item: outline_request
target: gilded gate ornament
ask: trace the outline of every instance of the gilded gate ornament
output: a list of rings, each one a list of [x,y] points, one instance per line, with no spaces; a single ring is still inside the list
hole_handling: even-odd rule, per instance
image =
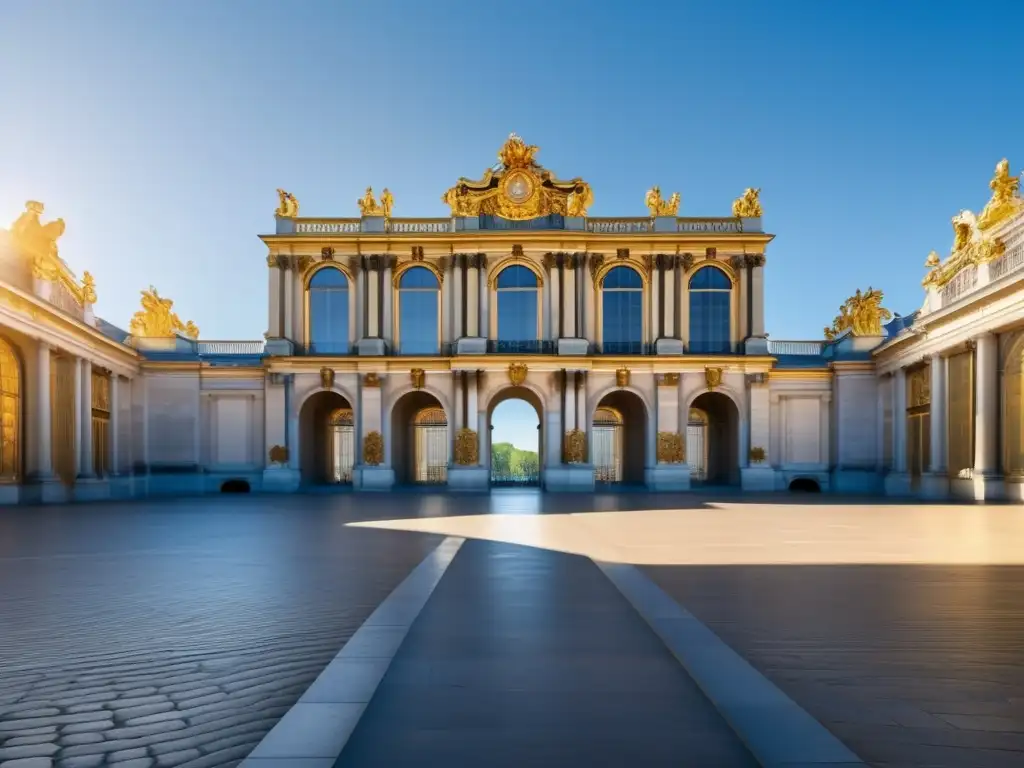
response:
[[[322,389],[329,390],[333,389],[335,377],[335,373],[333,369],[326,367],[324,367],[319,370]]]
[[[742,195],[733,202],[732,210],[733,216],[743,218],[758,218],[763,216],[763,210],[759,198],[760,188],[747,188]]]
[[[379,431],[371,431],[364,436],[363,449],[363,454],[364,464],[371,466],[378,466],[383,463],[383,437]]]
[[[723,369],[719,367],[705,367],[705,380],[709,391],[713,391],[717,387],[721,385],[723,374]]]
[[[513,386],[520,386],[525,382],[528,373],[528,369],[526,364],[519,362],[514,362],[509,364],[508,370],[508,374],[510,382]]]
[[[826,327],[823,332],[827,340],[831,341],[849,329],[854,336],[882,336],[882,322],[892,318],[892,313],[881,306],[883,296],[882,292],[869,287],[867,291],[862,293],[860,289],[840,307],[840,314],[836,316],[831,327]]]
[[[673,216],[677,216],[681,200],[681,195],[677,192],[672,193],[668,200],[663,199],[661,193],[659,186],[653,186],[646,194],[645,199],[645,203],[649,210],[652,217]]]
[[[991,198],[978,216],[977,225],[980,230],[988,229],[997,225],[1021,209],[1024,203],[1019,194],[1020,178],[1010,175],[1008,159],[1004,159],[997,164],[994,175],[989,184],[992,194]]]
[[[682,437],[679,433],[664,431],[660,431],[657,436],[657,459],[658,463],[663,463],[676,464],[683,463],[685,459],[685,452]]]
[[[149,290],[142,291],[141,309],[132,316],[129,328],[132,336],[144,338],[170,338],[179,332],[192,339],[198,339],[200,329],[191,321],[183,323],[176,313],[172,311],[173,301],[160,297],[156,289],[150,285]]]
[[[509,220],[525,220],[556,214],[567,216],[586,216],[587,208],[593,203],[593,192],[587,183],[578,178],[567,181],[560,180],[533,159],[539,148],[525,143],[520,137],[512,133],[499,151],[500,168],[487,170],[481,180],[472,180],[464,177],[442,195],[442,201],[450,206],[452,216],[496,215]]]
[[[586,435],[582,430],[574,429],[566,433],[564,439],[564,459],[565,463],[576,464],[586,463],[587,445]]]
[[[422,389],[425,384],[425,373],[424,369],[418,368],[413,368],[410,372],[412,386],[416,389]]]
[[[283,218],[296,218],[299,214],[299,204],[295,196],[280,188],[276,190],[279,197],[279,205],[275,212],[275,216]]]
[[[470,466],[475,465],[479,462],[478,441],[478,437],[477,432],[467,427],[458,430],[456,437],[455,450],[455,460],[457,465],[464,466]]]

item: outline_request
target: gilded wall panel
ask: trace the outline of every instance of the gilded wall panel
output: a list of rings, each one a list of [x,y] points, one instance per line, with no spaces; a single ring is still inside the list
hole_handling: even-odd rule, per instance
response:
[[[947,419],[948,473],[951,478],[970,477],[974,461],[974,354],[972,350],[965,350],[948,358],[948,414]]]

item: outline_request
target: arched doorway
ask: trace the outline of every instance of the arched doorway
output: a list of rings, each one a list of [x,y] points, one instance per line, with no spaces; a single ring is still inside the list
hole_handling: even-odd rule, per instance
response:
[[[401,396],[392,409],[391,424],[391,461],[398,484],[437,485],[446,485],[451,441],[446,414],[440,402],[432,394],[422,391],[413,391]]]
[[[538,397],[530,390],[519,387],[510,387],[493,398],[490,404],[488,413],[489,439],[488,453],[490,465],[490,483],[495,486],[539,486],[543,452],[543,433],[541,422],[542,408]]]
[[[303,405],[300,414],[300,465],[302,480],[307,483],[320,483],[340,485],[351,484],[355,457],[355,433],[353,409],[348,401],[337,392],[325,391],[313,394]]]
[[[595,482],[601,484],[643,485],[645,472],[647,416],[643,401],[634,393],[624,390],[610,393],[602,398],[595,410],[592,422],[592,462],[595,468]]]
[[[21,476],[22,464],[22,402],[21,398],[22,386],[21,366],[14,347],[0,336],[0,482],[18,482]]]
[[[739,415],[736,406],[728,396],[717,392],[707,392],[698,396],[691,404],[688,417],[686,456],[691,469],[691,484],[738,485],[740,480],[738,439],[739,433]]]

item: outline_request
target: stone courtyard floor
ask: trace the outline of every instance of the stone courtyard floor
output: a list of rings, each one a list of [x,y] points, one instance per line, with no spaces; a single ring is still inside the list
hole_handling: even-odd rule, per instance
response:
[[[227,497],[0,510],[0,768],[206,766],[260,768],[309,768],[423,765],[757,765],[775,750],[800,755],[805,742],[848,749],[848,764],[982,768],[1024,765],[1024,507],[899,504],[812,496],[603,495],[588,497],[502,491],[484,497],[413,494]],[[415,603],[406,587],[448,541],[456,544],[384,661],[334,752],[275,760],[271,743],[310,704],[295,703],[322,687],[340,649],[391,610]],[[767,725],[798,723],[788,735],[759,733],[758,717]],[[754,690],[775,703],[762,709],[747,706]],[[662,620],[671,615],[681,633],[676,637]],[[801,761],[822,764],[822,751]]]

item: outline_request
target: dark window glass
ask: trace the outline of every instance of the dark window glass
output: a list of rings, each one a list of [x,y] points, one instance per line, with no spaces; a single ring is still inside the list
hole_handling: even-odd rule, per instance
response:
[[[722,271],[714,267],[704,267],[696,272],[689,281],[689,331],[690,335],[689,350],[695,353],[713,353],[728,352],[731,347],[731,281]]]
[[[349,350],[349,303],[348,280],[342,271],[333,267],[327,267],[316,272],[310,280],[309,289],[309,305],[310,351],[315,354],[346,354]]]
[[[535,341],[538,337],[538,283],[536,275],[528,268],[514,264],[502,270],[497,279],[497,336],[499,341]]]
[[[431,271],[422,267],[415,267],[406,271],[401,277],[399,285],[400,354],[436,354],[439,349],[438,331],[439,287],[437,279]]]
[[[640,275],[634,270],[628,267],[615,267],[606,274],[602,283],[602,343],[608,350],[625,354],[641,352],[643,336],[643,285]]]

